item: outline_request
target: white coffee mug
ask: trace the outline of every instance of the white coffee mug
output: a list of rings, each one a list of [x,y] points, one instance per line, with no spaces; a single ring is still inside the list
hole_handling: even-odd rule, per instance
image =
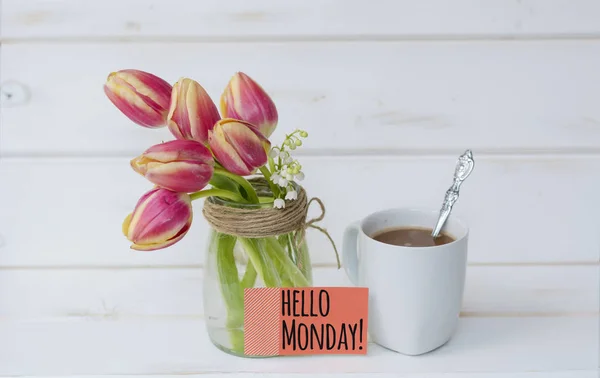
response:
[[[468,227],[451,214],[445,224],[443,232],[454,238],[454,242],[430,247],[412,247],[392,245],[375,240],[371,236],[386,229],[414,227],[431,229],[435,225],[439,211],[413,209],[389,209],[374,213],[346,228],[343,241],[343,264],[347,274],[354,285],[369,288],[368,331],[374,343],[403,354],[417,355],[429,352],[445,344],[452,337],[457,325],[462,303],[467,259]]]

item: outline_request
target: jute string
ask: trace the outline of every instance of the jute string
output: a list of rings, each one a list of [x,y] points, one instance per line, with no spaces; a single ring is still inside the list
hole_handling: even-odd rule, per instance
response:
[[[295,232],[295,240],[298,247],[305,242],[306,228],[313,228],[323,233],[330,241],[336,254],[338,269],[341,265],[338,252],[332,237],[325,229],[315,224],[325,218],[325,206],[319,198],[314,197],[308,200],[304,188],[300,186],[297,191],[298,195],[297,200],[286,200],[284,209],[269,207],[232,206],[209,198],[205,200],[202,212],[205,218],[212,228],[218,232],[230,235],[247,238],[260,238],[276,236]],[[319,205],[322,214],[306,222],[308,210],[313,201]],[[268,184],[264,178],[256,178],[249,180],[255,188],[268,188]]]

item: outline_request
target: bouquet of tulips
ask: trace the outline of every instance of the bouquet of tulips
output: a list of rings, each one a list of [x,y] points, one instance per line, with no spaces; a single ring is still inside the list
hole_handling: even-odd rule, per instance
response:
[[[190,228],[193,219],[192,200],[203,198],[232,205],[253,206],[284,212],[291,202],[299,200],[299,182],[304,178],[301,164],[289,154],[302,144],[302,139],[307,137],[307,131],[296,130],[286,135],[281,145],[272,145],[269,138],[278,124],[278,114],[275,104],[262,87],[244,73],[236,73],[230,80],[220,98],[220,111],[202,86],[192,79],[183,78],[172,85],[151,73],[138,70],[128,69],[110,73],[104,87],[105,93],[111,102],[134,123],[147,128],[167,127],[175,139],[152,146],[130,161],[133,169],[155,186],[140,197],[134,209],[125,219],[122,226],[123,232],[135,250],[150,251],[168,247],[182,239]],[[266,287],[309,286],[313,282],[307,246],[296,232],[285,235],[265,237],[241,237],[211,229],[209,252],[214,254],[215,285],[221,293],[227,312],[224,328],[234,332],[229,348],[240,353],[243,346],[243,288],[255,287],[258,278]],[[236,245],[247,258],[244,275],[239,274],[234,255]],[[260,189],[246,176],[261,176],[268,190]],[[205,302],[205,312],[210,310]],[[211,287],[205,284],[205,292]]]

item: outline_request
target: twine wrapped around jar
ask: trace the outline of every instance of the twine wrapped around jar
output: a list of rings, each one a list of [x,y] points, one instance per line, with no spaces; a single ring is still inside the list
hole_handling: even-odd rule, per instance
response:
[[[306,228],[314,228],[326,235],[333,247],[336,254],[338,268],[341,267],[338,251],[333,240],[327,230],[314,224],[324,219],[325,213],[325,206],[319,198],[314,197],[307,201],[306,190],[302,186],[298,186],[298,195],[296,200],[286,201],[286,207],[282,209],[271,207],[263,207],[249,208],[245,206],[238,207],[215,201],[210,198],[204,201],[203,215],[212,228],[218,232],[230,235],[247,238],[261,238],[275,236],[295,232],[297,245],[301,245],[305,240]],[[317,217],[307,221],[307,213],[312,202],[316,202],[321,207],[321,214]],[[256,187],[268,187],[268,183],[263,177],[248,180]]]

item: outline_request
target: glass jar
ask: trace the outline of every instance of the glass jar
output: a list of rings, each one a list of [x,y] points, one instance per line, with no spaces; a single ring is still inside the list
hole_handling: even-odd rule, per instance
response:
[[[244,289],[264,287],[303,287],[312,286],[312,270],[307,243],[300,230],[274,236],[255,238],[240,237],[217,231],[210,227],[208,244],[205,259],[203,294],[205,319],[208,333],[213,344],[225,352],[239,356],[254,357],[244,353]],[[244,204],[232,202],[216,197],[209,197],[205,200],[223,206],[240,208],[248,210],[273,207],[273,203],[255,204]],[[258,186],[256,188],[259,195],[266,188]]]

